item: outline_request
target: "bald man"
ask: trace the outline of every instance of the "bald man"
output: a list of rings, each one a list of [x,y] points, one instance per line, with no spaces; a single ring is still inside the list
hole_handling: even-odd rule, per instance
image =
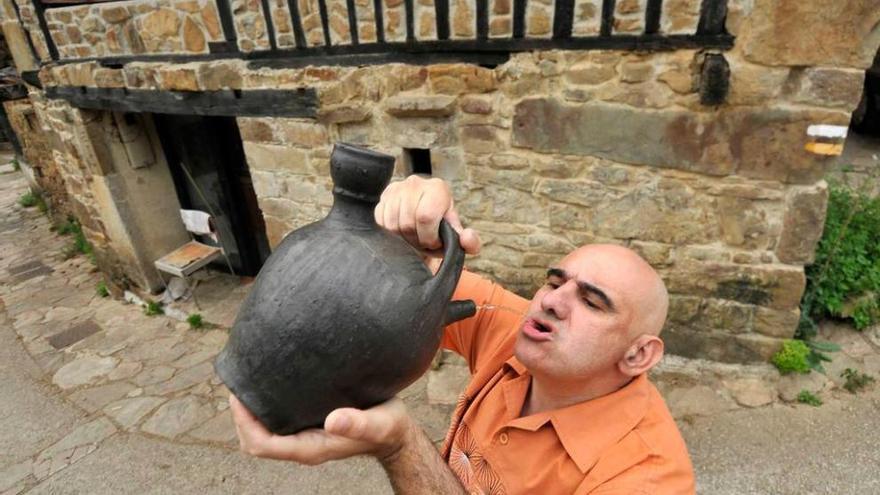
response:
[[[365,411],[343,408],[329,414],[323,428],[282,437],[269,433],[233,396],[230,400],[242,449],[253,455],[310,464],[362,454],[374,455],[386,470],[395,493],[408,494],[570,494],[685,494],[694,492],[693,472],[684,442],[659,393],[647,378],[647,372],[663,357],[664,347],[659,335],[666,318],[668,298],[664,284],[655,271],[633,251],[616,245],[585,245],[547,269],[545,282],[529,302],[489,281],[465,271],[453,298],[474,300],[481,308],[475,316],[446,327],[442,345],[464,356],[473,375],[456,408],[447,438],[439,454],[397,398]],[[469,254],[479,253],[480,241],[475,231],[461,227],[448,185],[440,180],[412,177],[387,187],[375,212],[377,222],[427,253],[440,247],[437,231],[443,217],[459,232],[461,245]]]

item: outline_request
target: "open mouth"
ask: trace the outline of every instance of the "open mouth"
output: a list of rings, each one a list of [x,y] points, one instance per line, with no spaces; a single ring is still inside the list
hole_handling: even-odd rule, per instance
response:
[[[538,320],[534,318],[527,319],[522,328],[523,334],[530,339],[538,341],[544,341],[552,339],[555,329],[552,324]]]

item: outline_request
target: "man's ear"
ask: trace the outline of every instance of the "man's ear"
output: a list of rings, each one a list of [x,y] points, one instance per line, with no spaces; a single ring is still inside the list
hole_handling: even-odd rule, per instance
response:
[[[618,368],[623,374],[633,377],[637,376],[646,372],[659,362],[663,356],[664,352],[664,343],[658,336],[644,334],[640,336],[633,341],[618,364]]]

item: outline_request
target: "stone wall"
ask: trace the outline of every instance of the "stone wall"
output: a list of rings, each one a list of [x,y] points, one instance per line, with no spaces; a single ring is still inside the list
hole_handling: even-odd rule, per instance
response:
[[[46,14],[47,25],[62,59],[126,55],[170,53],[208,53],[207,43],[224,40],[215,3],[211,0],[159,0],[155,1],[135,1],[73,6],[48,10]]]
[[[286,232],[322,217],[331,204],[328,162],[333,141],[367,144],[398,157],[397,178],[405,176],[407,149],[429,149],[434,175],[451,181],[463,220],[481,232],[486,246],[468,265],[527,296],[539,285],[547,266],[578,245],[593,241],[629,244],[661,271],[672,294],[672,308],[665,338],[673,353],[732,362],[765,361],[796,328],[804,283],[803,265],[810,262],[823,224],[827,190],[822,177],[836,157],[809,152],[807,128],[816,124],[846,126],[857,102],[864,72],[880,44],[880,0],[846,0],[833,8],[816,1],[775,0],[731,1],[727,29],[738,37],[733,50],[722,53],[730,68],[730,92],[721,106],[701,105],[701,75],[706,53],[697,49],[644,54],[615,51],[547,51],[512,55],[510,61],[494,69],[465,64],[411,65],[393,64],[365,67],[311,67],[279,70],[253,69],[240,59],[182,64],[135,62],[118,69],[87,63],[42,68],[40,78],[47,85],[194,91],[233,89],[316,88],[320,101],[317,119],[238,118],[245,151],[271,244],[276,245]],[[660,26],[669,33],[693,33],[699,1],[663,2],[669,13]],[[531,1],[525,29],[534,37],[551,35],[553,5]],[[450,2],[452,37],[474,36],[472,2]],[[618,1],[615,25],[621,31],[641,29],[643,17],[636,14],[645,1]],[[601,1],[577,0],[575,30],[596,30]],[[300,0],[308,43],[324,44],[315,2]],[[404,36],[401,1],[385,1],[386,40]],[[490,28],[499,36],[509,30],[510,2],[495,0],[490,3]],[[433,37],[430,5],[418,2],[417,37]],[[284,2],[271,2],[277,33],[292,36]],[[370,40],[371,1],[359,1],[359,37]],[[73,178],[69,189],[81,204],[95,204]],[[343,19],[344,2],[328,2],[331,19]],[[61,136],[77,123],[55,118],[52,125]],[[260,2],[234,4],[235,12],[256,11]],[[57,160],[69,160],[73,153],[68,144],[55,151]],[[330,44],[347,43],[341,31],[333,31]],[[78,111],[53,102],[50,109],[79,115]],[[83,168],[62,167],[66,174],[88,176]],[[254,25],[254,40],[266,34]]]
[[[52,158],[52,146],[32,102],[28,99],[3,102],[3,104],[11,126],[19,140],[27,167],[32,169],[34,178],[50,208],[50,212],[56,220],[62,220],[72,213],[66,187],[65,178]]]

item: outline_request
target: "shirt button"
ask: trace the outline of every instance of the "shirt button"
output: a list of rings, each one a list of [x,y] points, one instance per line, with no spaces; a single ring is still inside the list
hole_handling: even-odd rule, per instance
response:
[[[499,436],[499,442],[503,445],[507,445],[509,441],[509,436],[506,432],[502,432]]]

